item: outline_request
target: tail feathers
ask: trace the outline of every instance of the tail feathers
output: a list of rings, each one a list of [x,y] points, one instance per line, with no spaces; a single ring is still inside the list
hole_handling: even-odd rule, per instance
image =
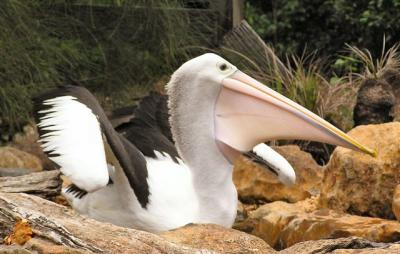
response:
[[[85,196],[86,196],[88,192],[84,190],[80,189],[80,188],[73,184],[72,184],[67,187],[63,189],[63,194],[66,194],[67,196],[71,196],[75,198],[81,199]]]

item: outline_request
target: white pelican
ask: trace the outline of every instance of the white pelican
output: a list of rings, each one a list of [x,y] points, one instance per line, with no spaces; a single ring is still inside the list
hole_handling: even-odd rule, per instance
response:
[[[258,144],[271,139],[305,139],[338,145],[370,154],[374,153],[332,125],[306,109],[241,72],[234,65],[214,54],[204,54],[185,63],[173,74],[167,86],[171,130],[177,153],[167,138],[163,139],[160,130],[154,130],[155,137],[143,140],[149,146],[139,146],[116,132],[94,96],[82,87],[66,86],[50,91],[35,99],[36,115],[43,149],[74,184],[63,191],[74,209],[95,219],[110,222],[117,225],[155,232],[173,229],[189,223],[214,223],[228,227],[234,223],[237,206],[237,193],[232,180],[232,162],[240,153],[249,151]],[[255,149],[256,154],[270,162],[282,181],[289,183],[294,181],[294,170],[271,152],[262,147]]]

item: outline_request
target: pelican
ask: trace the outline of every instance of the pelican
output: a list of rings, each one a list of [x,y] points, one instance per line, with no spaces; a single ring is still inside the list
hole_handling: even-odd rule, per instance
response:
[[[232,181],[232,162],[243,152],[251,151],[268,161],[283,182],[292,183],[295,178],[293,170],[283,159],[263,145],[256,145],[272,139],[303,139],[317,141],[341,146],[373,155],[374,152],[311,112],[240,71],[234,65],[217,55],[208,53],[195,58],[183,64],[172,76],[167,87],[171,131],[175,146],[156,129],[141,138],[147,145],[139,145],[134,136],[129,140],[114,129],[94,96],[85,88],[74,86],[63,86],[35,98],[35,109],[42,148],[72,182],[63,192],[75,210],[92,218],[122,226],[153,232],[158,232],[177,228],[190,223],[213,223],[231,228],[236,216],[237,204],[237,192]],[[143,127],[151,124],[147,121],[143,121]]]

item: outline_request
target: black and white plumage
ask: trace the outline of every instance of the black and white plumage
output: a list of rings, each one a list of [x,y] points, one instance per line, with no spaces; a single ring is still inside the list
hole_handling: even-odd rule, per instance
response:
[[[130,120],[115,127],[116,131],[120,133],[136,146],[146,157],[156,158],[155,151],[168,154],[175,162],[178,162],[179,156],[173,140],[169,122],[169,116],[167,104],[168,96],[155,92],[150,92],[150,94],[142,99],[136,107],[124,113],[133,117]]]
[[[147,176],[146,163],[139,150],[122,136],[115,131],[98,102],[90,92],[83,87],[75,86],[62,86],[57,89],[48,92],[34,99],[36,116],[40,138],[44,152],[60,167],[65,175],[72,181],[77,188],[87,192],[93,192],[106,186],[110,181],[109,167],[121,166],[142,207],[147,205],[149,192],[146,180]],[[107,162],[105,150],[109,146],[113,151],[119,165],[113,165],[113,161]]]
[[[232,180],[232,162],[240,153],[249,151],[258,144],[268,140],[282,138],[299,139],[304,138],[336,144],[369,153],[373,153],[339,130],[306,109],[253,80],[224,59],[214,54],[206,54],[184,63],[173,75],[168,85],[168,114],[148,106],[163,100],[143,100],[135,112],[136,118],[118,129],[123,135],[119,134],[113,127],[93,95],[83,87],[64,86],[44,94],[35,99],[36,117],[43,149],[73,183],[64,193],[74,209],[93,218],[123,226],[152,231],[161,231],[176,228],[189,223],[214,223],[229,227],[233,224],[236,215],[237,193]],[[254,148],[255,155],[267,159],[282,182],[293,182],[295,178],[293,170],[284,158],[264,145]],[[169,115],[172,136],[166,132],[165,119]]]
[[[151,103],[154,98],[150,97],[142,101],[135,111],[136,118],[124,126],[119,126],[118,131],[126,130],[123,135],[114,130],[98,103],[92,94],[83,87],[75,86],[63,86],[39,96],[34,100],[36,116],[40,137],[43,149],[73,183],[63,190],[63,194],[76,210],[93,218],[103,221],[111,222],[117,225],[142,229],[149,231],[158,231],[173,228],[187,224],[193,216],[196,205],[190,205],[196,198],[190,187],[191,176],[190,172],[180,159],[174,146],[169,137],[164,135],[160,127],[169,123],[164,121],[159,123],[151,122],[160,117],[154,112],[145,111],[151,109],[158,110]],[[176,182],[185,183],[177,186]],[[130,143],[127,138],[133,139]]]

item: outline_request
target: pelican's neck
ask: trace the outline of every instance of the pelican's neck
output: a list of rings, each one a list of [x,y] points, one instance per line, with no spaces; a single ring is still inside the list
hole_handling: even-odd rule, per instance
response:
[[[236,214],[237,193],[232,180],[232,173],[233,167],[220,151],[214,137],[214,105],[219,94],[219,90],[218,86],[212,87],[192,86],[189,88],[182,85],[188,82],[196,82],[196,80],[187,81],[182,79],[174,74],[168,86],[171,129],[178,151],[183,160],[192,172],[193,178],[193,185],[199,197],[200,205],[204,209],[226,209]]]
[[[212,93],[204,89],[201,91],[202,96],[193,96],[193,93],[183,93],[183,91],[172,91],[169,88],[169,109],[171,126],[171,130],[177,149],[184,162],[188,165],[195,175],[198,184],[204,184],[210,187],[215,184],[217,186],[226,181],[232,181],[232,166],[219,149],[214,137],[214,105],[219,92]]]

